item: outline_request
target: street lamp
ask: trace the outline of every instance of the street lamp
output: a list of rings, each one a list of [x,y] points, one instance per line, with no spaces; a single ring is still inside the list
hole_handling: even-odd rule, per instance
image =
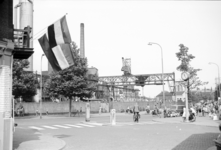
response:
[[[217,66],[218,70],[218,88],[217,97],[220,96],[220,80],[219,67],[216,63],[210,62],[209,63],[210,65],[213,64]]]
[[[164,71],[163,67],[164,69],[163,64],[163,51],[161,46],[157,43],[149,42],[148,45],[153,45],[154,44],[158,45],[161,49],[161,56],[162,70],[162,81],[163,95],[163,100],[164,108],[166,106],[165,102],[165,98],[164,85]]]
[[[45,57],[45,54],[42,54],[41,57],[41,63],[40,70],[41,74],[40,85],[40,119],[42,119],[42,59],[44,55]]]

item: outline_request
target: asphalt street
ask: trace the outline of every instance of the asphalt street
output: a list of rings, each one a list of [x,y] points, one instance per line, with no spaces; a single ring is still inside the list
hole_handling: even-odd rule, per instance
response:
[[[49,135],[63,140],[66,142],[65,150],[75,150],[73,149],[82,150],[114,150],[177,150],[206,150],[214,145],[213,139],[215,139],[219,133],[218,128],[212,127],[192,125],[190,124],[161,123],[152,121],[153,117],[149,115],[142,114],[139,124],[132,121],[132,114],[126,114],[128,115],[117,116],[117,124],[113,126],[109,124],[109,116],[92,116],[89,122],[85,122],[84,116],[67,118],[68,117],[43,117],[43,119],[36,118],[28,119],[16,119],[18,126],[16,129],[17,133],[22,134],[22,130],[28,131],[23,134],[33,134],[33,139],[37,139],[39,134],[35,134],[36,132]],[[18,144],[23,141],[17,141],[17,145]],[[30,140],[24,138],[22,140]]]

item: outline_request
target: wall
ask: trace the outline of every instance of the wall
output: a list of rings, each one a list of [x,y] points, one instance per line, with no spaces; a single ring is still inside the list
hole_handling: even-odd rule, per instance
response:
[[[55,114],[58,113],[68,113],[69,111],[69,102],[67,101],[58,103],[52,102],[43,102],[42,105],[42,113],[46,113],[46,111],[49,111],[47,112]],[[29,103],[22,103],[22,106],[23,104],[25,110],[25,114],[35,114],[35,112],[40,110],[40,104],[35,102],[31,102]],[[72,112],[78,110],[80,110],[80,107],[82,107],[82,111],[85,112],[85,105],[87,105],[83,102],[73,102],[72,105]],[[99,102],[92,102],[91,105],[91,112],[97,112],[100,105],[100,103]],[[19,104],[16,105],[19,106]]]
[[[43,102],[42,105],[42,112],[45,113],[46,113],[47,110],[48,112],[53,114],[60,113],[68,113],[69,111],[69,103],[68,101],[64,101],[64,102],[57,103],[53,102]],[[99,112],[99,108],[100,106],[103,108],[104,112],[109,112],[109,104],[107,103],[101,103],[97,101],[95,102],[90,102],[91,112],[93,113],[97,113]],[[31,102],[29,103],[22,103],[22,106],[23,104],[25,110],[25,114],[35,114],[36,110],[38,110],[39,112],[40,104],[35,102]],[[126,109],[129,105],[130,107],[134,106],[135,102],[114,102],[113,106],[119,113],[122,109],[126,110]],[[72,112],[78,110],[80,110],[80,107],[82,107],[82,111],[85,112],[85,108],[86,104],[85,102],[72,102]],[[147,103],[148,102],[138,102],[139,105],[142,109],[146,107]],[[17,107],[20,105],[18,104],[15,106]]]
[[[67,113],[69,112],[69,103],[68,101],[64,101],[59,103],[51,102],[43,102],[42,105],[42,112],[45,113],[47,111],[52,114]],[[103,112],[109,112],[109,104],[107,103],[101,103],[98,101],[94,101],[96,102],[90,102],[91,112],[92,113],[98,113],[100,107],[102,108]],[[25,114],[35,114],[36,110],[38,110],[39,112],[40,104],[35,102],[31,102],[29,103],[22,103],[25,109]],[[129,107],[133,107],[135,104],[135,102],[114,102],[113,104],[113,108],[116,109],[117,112],[121,112],[121,110],[125,110],[124,111]],[[154,109],[154,106],[157,105],[159,109],[160,108],[160,104],[155,102],[156,101],[147,102],[143,101],[139,101],[138,104],[141,109],[145,109],[148,103],[150,107],[150,109]],[[72,102],[72,112],[78,110],[80,110],[80,107],[82,107],[82,111],[85,112],[85,108],[86,104],[85,102]],[[178,102],[170,101],[166,101],[166,107],[169,108],[173,108],[170,106],[178,104],[176,103]],[[19,105],[18,103],[17,108]]]
[[[13,35],[13,1],[11,0],[1,0],[0,3],[0,40],[2,40],[4,38],[11,39],[12,41]]]

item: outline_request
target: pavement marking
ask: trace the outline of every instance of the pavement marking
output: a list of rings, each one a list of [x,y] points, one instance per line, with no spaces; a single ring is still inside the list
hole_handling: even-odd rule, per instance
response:
[[[76,124],[79,125],[89,127],[96,127],[94,126],[84,124]]]
[[[39,128],[34,126],[31,126],[28,128],[40,130],[45,130],[43,128]]]
[[[51,126],[50,126],[41,126],[43,127],[51,129],[59,129]]]
[[[99,126],[103,126],[103,124],[99,123],[94,123],[90,122],[89,124],[89,122],[85,122],[84,124],[95,125]]]
[[[84,128],[83,127],[75,125],[69,124],[64,124],[67,126],[80,128]]]
[[[63,128],[72,128],[70,127],[60,125],[54,125],[52,126]]]

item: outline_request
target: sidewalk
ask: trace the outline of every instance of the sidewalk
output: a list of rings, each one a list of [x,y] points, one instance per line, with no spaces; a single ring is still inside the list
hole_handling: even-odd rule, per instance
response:
[[[221,120],[219,120],[215,121],[210,118],[208,117],[210,116],[206,116],[204,117],[196,117],[196,121],[194,122],[184,122],[182,121],[182,117],[178,117],[166,118],[155,118],[151,120],[158,122],[171,123],[187,124],[199,125],[204,126],[217,127],[217,129],[220,123],[221,125]],[[215,150],[217,149],[216,146],[213,146],[208,149],[206,150]]]
[[[196,117],[196,121],[194,122],[184,122],[182,121],[182,117],[178,117],[166,118],[159,118],[157,117],[151,120],[158,122],[173,123],[187,124],[191,124],[198,125],[207,126],[218,127],[219,125],[220,123],[221,125],[221,120],[219,120],[215,121],[210,118],[207,116],[203,117]]]
[[[66,144],[64,141],[59,138],[49,135],[40,133],[35,130],[33,130],[21,128],[18,125],[18,128],[17,126],[13,135],[13,150],[62,150],[65,148]],[[50,119],[65,118],[69,118],[69,115],[67,114],[63,115],[55,115],[41,116],[45,119]],[[104,117],[109,117],[110,115],[110,113],[102,113],[100,114],[90,114],[91,118]],[[25,116],[23,117],[16,117],[16,119],[39,119],[39,116]],[[128,115],[129,114],[123,113],[117,113],[118,116]],[[78,114],[74,117],[78,118]]]
[[[65,148],[66,144],[64,141],[56,137],[52,137],[51,135],[43,134],[40,133],[35,131],[36,130],[30,130],[21,128],[17,128],[13,136],[13,150],[62,150]]]

